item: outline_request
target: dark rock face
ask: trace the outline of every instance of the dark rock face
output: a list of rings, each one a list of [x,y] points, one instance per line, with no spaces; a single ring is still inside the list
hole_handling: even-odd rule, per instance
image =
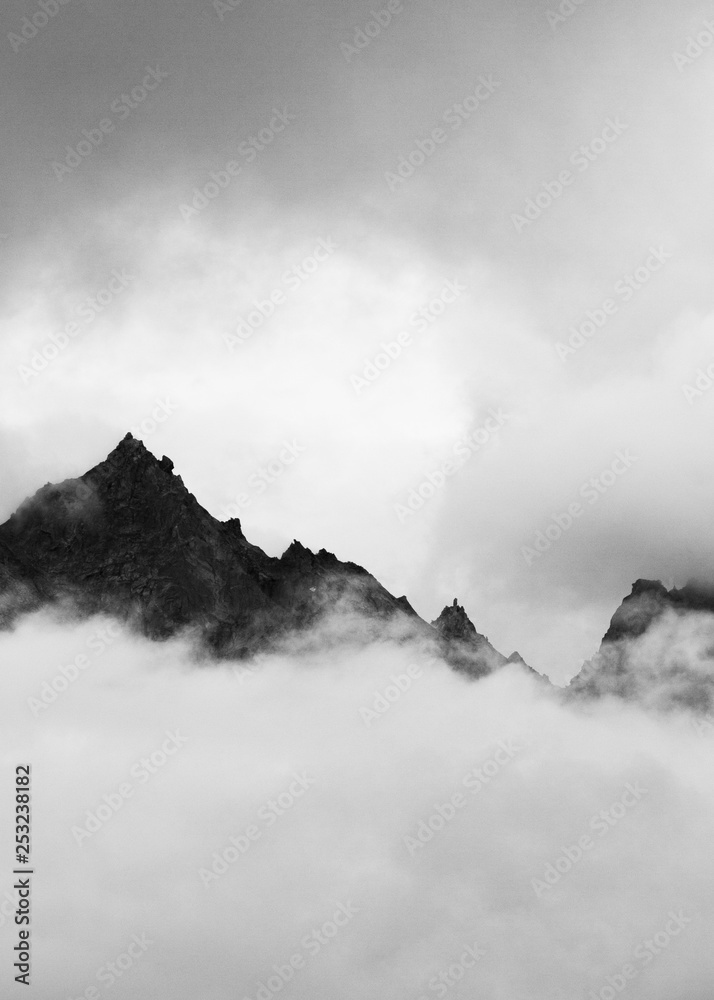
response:
[[[437,619],[431,623],[441,635],[450,640],[457,640],[471,643],[476,646],[488,641],[485,636],[480,635],[468,617],[464,608],[456,603],[458,599],[454,598],[453,604],[445,607]]]
[[[430,624],[440,634],[444,650],[443,654],[449,663],[455,668],[477,676],[482,676],[489,673],[508,662],[505,656],[499,653],[489,642],[486,636],[479,634],[462,606],[454,598],[453,604],[444,608],[438,618]]]
[[[613,616],[602,641],[612,643],[624,638],[633,638],[644,633],[654,619],[658,617],[671,602],[669,593],[661,582],[639,579],[634,584],[630,595],[625,598]]]
[[[323,549],[315,554],[295,540],[280,558],[271,557],[246,539],[237,517],[222,523],[212,517],[188,490],[166,456],[159,461],[129,433],[104,461],[79,478],[43,487],[0,527],[0,624],[8,626],[17,615],[47,603],[68,600],[81,615],[104,611],[131,622],[153,640],[166,638],[185,628],[193,629],[216,656],[242,656],[275,648],[325,621],[331,611],[340,610],[338,633],[323,635],[322,642],[349,639],[352,622],[355,636],[388,630],[391,637],[420,639],[461,670],[479,676],[507,662],[476,630],[460,607],[445,608],[433,628],[417,616],[406,597],[394,597],[360,565],[341,561]]]
[[[660,581],[639,579],[613,616],[597,653],[572,680],[566,690],[568,695],[594,697],[608,694],[647,702],[659,708],[684,707],[707,711],[714,709],[714,586],[693,580],[684,587],[668,591]]]

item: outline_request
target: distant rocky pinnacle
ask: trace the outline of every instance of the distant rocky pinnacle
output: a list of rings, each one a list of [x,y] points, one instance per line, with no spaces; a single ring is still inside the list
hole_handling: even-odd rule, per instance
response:
[[[684,588],[668,590],[660,581],[639,579],[614,614],[597,653],[570,682],[566,694],[576,697],[593,697],[608,695],[646,701],[661,708],[680,706],[709,712],[714,710],[714,585],[691,580]]]
[[[245,538],[238,518],[222,522],[212,517],[188,490],[165,455],[160,461],[129,433],[106,459],[79,478],[44,486],[0,527],[0,626],[8,627],[23,613],[60,601],[78,614],[110,613],[130,623],[151,639],[164,639],[188,628],[215,657],[239,657],[282,648],[307,636],[320,624],[322,642],[337,642],[387,634],[394,639],[419,638],[459,670],[479,677],[509,662],[478,632],[455,600],[430,626],[418,616],[405,597],[394,597],[366,570],[352,562],[342,562],[323,548],[315,554],[295,540],[279,558],[271,557]]]
[[[469,665],[475,658],[483,665],[479,673],[486,674],[510,661],[498,652],[489,642],[486,636],[479,634],[463,608],[454,597],[453,604],[444,608],[436,620],[432,621],[431,625],[448,644],[451,665],[467,670]],[[473,669],[468,671],[474,673]]]

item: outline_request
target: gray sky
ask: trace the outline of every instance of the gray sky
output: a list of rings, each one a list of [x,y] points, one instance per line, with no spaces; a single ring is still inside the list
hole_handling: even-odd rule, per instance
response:
[[[429,620],[457,595],[480,630],[507,654],[516,647],[534,666],[561,681],[595,648],[615,607],[639,575],[679,582],[711,565],[712,478],[708,473],[714,392],[683,392],[714,359],[711,290],[714,49],[705,3],[585,2],[557,20],[547,2],[369,4],[243,0],[234,10],[199,2],[70,0],[46,18],[32,0],[7,0],[0,18],[6,138],[0,147],[2,324],[0,394],[1,517],[44,482],[82,473],[165,401],[164,422],[139,432],[151,450],[171,455],[189,488],[216,517],[236,502],[248,537],[277,554],[294,538],[364,565]],[[403,513],[408,497],[488,420],[492,409],[503,422],[414,514]],[[378,354],[385,367],[370,384],[354,380]],[[528,551],[550,524],[551,547],[532,556]],[[582,347],[557,350],[583,322]],[[280,464],[285,442],[293,443],[294,461]]]

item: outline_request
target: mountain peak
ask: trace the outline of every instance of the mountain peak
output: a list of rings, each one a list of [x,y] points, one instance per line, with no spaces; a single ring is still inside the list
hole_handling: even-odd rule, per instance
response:
[[[151,463],[160,464],[159,460],[146,447],[143,441],[134,437],[132,433],[128,432],[119,442],[116,447],[112,450],[104,461],[114,465],[119,464],[123,464],[128,462],[147,461]],[[100,465],[104,465],[103,461]]]
[[[137,501],[143,496],[147,503],[155,502],[160,495],[165,500],[181,501],[190,495],[186,489],[180,476],[174,475],[174,462],[165,455],[159,460],[143,443],[129,431],[108,456],[81,477],[82,482],[107,496],[111,495],[113,499],[123,496],[127,497],[136,495]]]
[[[693,669],[678,652],[679,648],[696,649],[699,633],[692,625],[691,613],[714,612],[714,584],[705,580],[691,580],[682,587],[669,589],[659,580],[637,579],[613,615],[597,652],[570,681],[567,690],[570,695],[578,696],[617,695],[628,698],[650,699],[663,706],[677,704],[710,711],[714,705],[714,680],[708,677],[699,664],[713,659],[711,642],[706,636],[706,629],[695,659],[697,666]],[[647,649],[646,656],[638,652],[638,641],[669,614],[667,642],[655,639]]]
[[[330,611],[347,612],[339,623],[339,636],[357,621],[355,634],[373,634],[393,620],[401,631],[435,645],[453,668],[480,677],[507,662],[476,630],[456,598],[430,626],[418,616],[405,597],[394,597],[363,566],[343,561],[324,548],[314,552],[295,539],[280,557],[271,557],[245,538],[239,520],[219,521],[203,508],[173,471],[173,461],[164,455],[160,460],[129,431],[104,460],[78,478],[44,487],[0,528],[0,598],[8,595],[1,625],[31,607],[68,598],[81,613],[105,612],[132,621],[141,632],[157,640],[190,626],[217,656],[241,656],[278,647],[288,633],[306,632]],[[11,597],[20,590],[27,596],[22,605]]]
[[[454,668],[468,673],[474,676],[483,676],[502,666],[507,662],[505,657],[492,646],[486,636],[479,633],[469,618],[463,606],[459,605],[458,599],[454,598],[453,603],[444,607],[438,618],[431,622],[431,626],[436,630],[444,647],[444,657]]]
[[[445,606],[438,618],[431,623],[444,638],[466,641],[472,641],[476,639],[485,640],[485,636],[480,635],[466,613],[465,608],[458,604],[458,600],[454,597],[452,605]]]

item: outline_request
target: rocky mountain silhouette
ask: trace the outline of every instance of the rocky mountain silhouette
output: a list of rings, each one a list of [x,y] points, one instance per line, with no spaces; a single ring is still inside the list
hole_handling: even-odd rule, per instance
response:
[[[11,628],[21,615],[51,605],[70,615],[111,614],[156,641],[186,632],[214,658],[240,658],[266,652],[383,639],[398,642],[416,639],[459,671],[478,678],[515,663],[539,678],[516,651],[506,658],[475,627],[456,598],[430,624],[419,617],[405,596],[394,597],[365,569],[322,549],[316,553],[294,540],[280,557],[272,557],[246,539],[238,518],[220,522],[199,504],[165,455],[159,460],[129,433],[107,457],[82,476],[42,487],[0,527],[0,628]],[[658,707],[682,706],[714,711],[714,585],[695,581],[669,590],[659,581],[639,579],[614,614],[598,651],[566,687],[565,698],[611,696],[648,701]]]
[[[614,614],[597,653],[570,682],[566,694],[577,697],[594,697],[609,695],[649,702],[660,708],[677,706],[706,711],[714,710],[714,585],[694,580],[679,589],[668,589],[658,580],[638,579]]]
[[[452,605],[447,605],[435,621],[430,624],[445,640],[450,664],[471,673],[475,672],[472,664],[475,658],[483,664],[482,674],[486,674],[508,663],[518,663],[536,676],[541,676],[529,666],[517,652],[512,653],[509,657],[505,657],[493,647],[486,636],[478,633],[462,605],[454,598]]]
[[[45,605],[61,604],[77,614],[108,613],[132,624],[145,635],[159,641],[189,629],[215,657],[243,657],[307,641],[318,625],[322,644],[386,634],[393,639],[419,638],[457,669],[478,677],[511,662],[480,635],[456,601],[430,625],[418,616],[405,597],[394,597],[365,569],[321,549],[316,554],[295,540],[280,557],[271,557],[246,539],[239,518],[219,522],[196,501],[166,455],[159,460],[129,433],[105,460],[80,477],[44,486],[0,526],[0,626],[9,627],[22,614]]]

